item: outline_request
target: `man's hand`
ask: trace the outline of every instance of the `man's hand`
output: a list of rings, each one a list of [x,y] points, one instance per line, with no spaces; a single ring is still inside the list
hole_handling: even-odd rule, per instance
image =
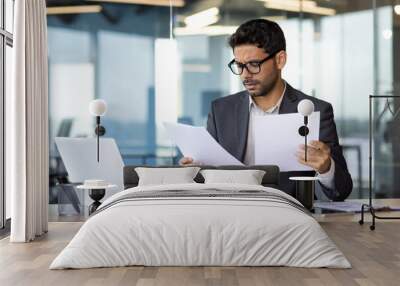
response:
[[[184,166],[189,166],[194,164],[194,162],[193,158],[189,157],[184,157],[179,160],[179,165]]]
[[[305,145],[301,144],[299,147],[299,151],[296,152],[296,157],[297,155],[298,160],[301,164],[309,166],[314,169],[317,173],[323,174],[329,171],[331,166],[331,155],[330,157],[331,152],[330,147],[326,144],[320,141],[311,141],[307,146],[307,161],[305,161]]]

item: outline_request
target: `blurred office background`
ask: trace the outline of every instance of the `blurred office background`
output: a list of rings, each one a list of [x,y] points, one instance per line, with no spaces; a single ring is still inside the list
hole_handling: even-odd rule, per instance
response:
[[[89,102],[98,97],[108,102],[108,112],[102,121],[107,130],[106,136],[115,138],[126,164],[170,164],[176,160],[176,151],[164,133],[162,121],[174,121],[205,126],[211,101],[243,89],[240,80],[229,71],[227,64],[233,57],[226,38],[243,22],[253,18],[266,18],[278,22],[284,30],[287,41],[288,62],[283,77],[294,87],[308,94],[332,103],[341,143],[354,181],[353,198],[368,197],[368,95],[373,94],[400,94],[400,1],[370,0],[123,0],[80,1],[47,0],[48,8],[49,79],[51,162],[53,175],[57,173],[57,153],[54,146],[54,136],[93,136],[94,119],[88,112]],[[374,184],[377,197],[400,197],[400,172],[398,166],[400,154],[399,129],[392,116],[385,114],[379,118],[374,157]],[[398,108],[399,103],[380,99],[373,103],[377,114],[389,104],[390,110]],[[51,194],[49,200],[56,199],[56,194]]]

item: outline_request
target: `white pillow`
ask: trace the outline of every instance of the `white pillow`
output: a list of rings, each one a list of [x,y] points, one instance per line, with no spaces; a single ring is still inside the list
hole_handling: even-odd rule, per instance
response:
[[[200,172],[204,178],[206,183],[234,183],[239,184],[258,185],[262,185],[262,180],[266,172],[261,170],[217,170],[207,169]]]
[[[193,167],[171,168],[158,168],[136,167],[135,170],[139,177],[138,186],[157,185],[174,184],[195,183],[194,179],[201,168],[197,167]]]

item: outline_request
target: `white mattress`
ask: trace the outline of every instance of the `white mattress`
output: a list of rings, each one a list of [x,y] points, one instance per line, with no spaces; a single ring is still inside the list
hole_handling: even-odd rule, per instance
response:
[[[136,265],[158,266],[279,266],[348,268],[352,266],[312,216],[290,205],[256,198],[199,198],[195,197],[175,198],[158,198],[124,201],[114,204],[112,202],[133,192],[173,190],[201,190],[205,188],[215,188],[227,190],[260,190],[283,196],[294,202],[298,202],[287,194],[275,189],[258,186],[222,184],[182,184],[132,188],[116,194],[105,201],[100,208],[112,204],[87,220],[72,240],[50,265],[50,269],[106,267]]]

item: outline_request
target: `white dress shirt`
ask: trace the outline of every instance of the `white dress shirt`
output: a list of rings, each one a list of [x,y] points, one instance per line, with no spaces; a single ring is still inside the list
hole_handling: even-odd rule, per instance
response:
[[[285,87],[281,96],[277,103],[266,111],[262,110],[253,100],[253,99],[249,94],[249,121],[248,128],[247,145],[244,160],[244,165],[255,165],[255,149],[254,132],[255,134],[254,125],[254,116],[265,116],[279,114],[279,108],[281,104],[286,88],[286,82]],[[334,189],[334,178],[335,162],[331,157],[331,165],[329,171],[323,174],[317,173],[318,180],[326,187],[330,189]]]

